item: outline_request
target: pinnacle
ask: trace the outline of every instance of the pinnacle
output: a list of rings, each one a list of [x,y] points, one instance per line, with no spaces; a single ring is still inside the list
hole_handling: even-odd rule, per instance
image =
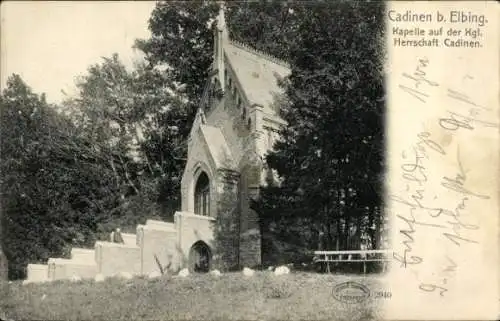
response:
[[[217,19],[217,27],[220,32],[226,28],[225,15],[225,6],[224,1],[219,1],[219,13]]]

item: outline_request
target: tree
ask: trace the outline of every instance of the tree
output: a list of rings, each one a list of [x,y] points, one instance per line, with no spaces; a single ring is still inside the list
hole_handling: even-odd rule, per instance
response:
[[[213,22],[218,10],[217,3],[210,1],[176,2],[160,1],[153,11],[149,23],[149,28],[152,34],[152,38],[145,40],[137,40],[136,45],[146,55],[146,59],[151,66],[162,66],[168,77],[174,81],[173,88],[179,93],[185,94],[191,103],[196,106],[202,94],[212,61],[213,39]]]
[[[2,162],[1,166],[2,212],[2,245],[9,262],[9,273],[12,278],[23,277],[25,264],[30,260],[38,261],[47,259],[50,253],[62,253],[65,244],[73,239],[81,239],[82,235],[76,232],[72,223],[76,220],[93,219],[84,215],[79,217],[66,209],[78,201],[71,196],[79,194],[67,183],[74,174],[74,160],[77,156],[72,153],[71,146],[79,142],[69,138],[73,129],[69,121],[59,116],[45,100],[44,96],[33,93],[17,74],[8,79],[7,86],[1,96]],[[66,215],[61,215],[61,211]]]
[[[230,35],[231,39],[248,44],[257,49],[284,60],[289,60],[291,48],[296,39],[297,28],[302,16],[307,11],[303,3],[286,2],[274,0],[270,1],[262,0],[257,1],[233,2],[227,2],[227,22],[229,26]]]
[[[182,159],[183,145],[178,138],[185,130],[181,123],[186,117],[182,113],[182,98],[173,96],[170,88],[171,80],[157,68],[152,68],[149,64],[137,63],[131,71],[127,70],[116,54],[109,58],[103,58],[103,62],[90,67],[87,74],[78,82],[79,94],[77,98],[69,101],[75,111],[73,118],[80,119],[79,125],[83,132],[87,133],[101,156],[105,156],[108,167],[115,175],[114,186],[127,186],[120,194],[120,208],[116,216],[110,217],[110,224],[123,224],[129,228],[134,228],[137,223],[146,216],[153,217],[157,215],[166,219],[177,209],[178,196],[175,189],[178,173],[178,164]]]
[[[176,86],[170,75],[157,66],[146,63],[137,63],[132,70],[128,71],[115,53],[111,58],[104,58],[102,63],[91,66],[78,83],[79,93],[78,97],[65,103],[73,109],[72,115],[82,132],[86,133],[99,154],[107,158],[106,162],[115,175],[115,186],[129,186],[123,193],[121,202],[129,209],[123,218],[129,217],[128,223],[135,224],[132,217],[138,218],[147,213],[150,216],[158,215],[166,219],[171,219],[175,210],[180,207],[180,179],[186,158],[187,148],[186,139],[190,129],[188,100],[184,94],[175,91]]]
[[[149,97],[157,97],[140,106],[148,110],[150,117],[146,122],[142,149],[147,155],[150,177],[157,182],[160,189],[159,200],[170,209],[180,205],[180,179],[185,163],[187,151],[187,140],[196,110],[199,105],[212,62],[213,48],[214,23],[219,9],[219,4],[213,1],[187,2],[160,1],[156,6],[149,21],[149,26],[152,36],[148,39],[137,40],[136,45],[145,55],[147,63],[140,68],[142,90],[155,94]],[[233,39],[251,44],[257,49],[264,50],[279,57],[287,55],[290,41],[294,40],[293,31],[299,18],[300,6],[296,6],[295,12],[279,1],[240,2],[237,6],[227,1],[227,18],[228,28]],[[277,19],[282,22],[279,26],[275,25]]]
[[[121,222],[130,210],[127,202],[123,200],[124,191],[131,188],[121,172],[117,184],[116,174],[109,162],[111,154],[117,160],[124,156],[113,150],[102,148],[93,133],[86,131],[86,126],[76,126],[70,118],[56,112],[56,108],[46,103],[44,96],[35,94],[22,80],[19,76],[15,75],[10,78],[1,96],[2,161],[1,165],[2,211],[2,245],[9,262],[9,270],[10,278],[24,278],[26,263],[31,262],[45,262],[50,257],[68,256],[71,246],[92,246],[101,233],[106,233],[110,228],[107,224]],[[129,216],[135,223],[140,217]]]
[[[128,72],[116,53],[111,58],[103,57],[103,63],[89,67],[87,75],[81,77],[77,84],[79,91],[77,98],[65,103],[72,106],[72,117],[83,132],[87,133],[89,139],[98,151],[106,152],[102,155],[109,155],[108,163],[115,173],[117,185],[124,179],[133,193],[138,194],[138,189],[134,180],[135,164],[133,158],[137,155],[135,150],[138,143],[140,120],[145,116],[145,111],[136,106],[138,99],[135,90],[136,81],[134,73]]]
[[[384,126],[383,27],[383,4],[344,1],[332,3],[319,3],[307,7],[297,28],[296,42],[291,44],[290,59],[292,73],[284,85],[288,104],[283,107],[283,116],[289,125],[282,130],[281,138],[275,145],[275,150],[267,156],[268,166],[277,171],[281,181],[280,187],[272,186],[264,189],[262,195],[262,219],[269,226],[276,225],[279,231],[291,238],[291,233],[286,233],[290,226],[301,226],[301,230],[292,232],[303,236],[303,247],[317,248],[319,235],[325,235],[324,243],[327,248],[350,248],[349,231],[354,225],[359,233],[380,222],[383,188],[382,180],[384,144]]]
[[[140,149],[144,157],[143,189],[148,183],[150,188],[154,189],[155,200],[162,208],[161,213],[165,219],[171,219],[174,213],[180,206],[180,182],[186,160],[187,150],[187,139],[191,125],[189,111],[186,107],[186,101],[181,97],[175,95],[162,83],[166,82],[156,70],[146,70],[139,78],[139,83],[147,84],[151,93],[151,97],[155,97],[154,101],[150,100],[148,113],[143,122],[143,138],[140,144]],[[142,81],[145,77],[150,80]]]

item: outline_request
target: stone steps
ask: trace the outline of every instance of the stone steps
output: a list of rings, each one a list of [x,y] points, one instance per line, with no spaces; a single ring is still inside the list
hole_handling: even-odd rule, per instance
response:
[[[101,274],[104,276],[112,276],[119,272],[126,272],[134,275],[141,273],[141,249],[134,244],[121,244],[102,241],[98,241],[95,245],[95,260],[97,268],[97,273]]]
[[[92,249],[76,248],[72,248],[71,253],[71,259],[75,261],[84,262],[82,263],[89,262],[94,262],[95,260],[95,251]]]
[[[71,259],[55,258],[50,258],[47,264],[28,264],[26,283],[35,282],[44,282],[53,280],[82,278],[107,277],[127,273],[132,275],[147,274],[160,272],[156,257],[162,266],[176,267],[176,264],[170,264],[175,256],[177,235],[174,223],[148,219],[145,225],[138,225],[135,233],[121,233],[124,243],[120,244],[111,242],[113,238],[113,231],[110,235],[110,241],[96,241],[94,249],[72,248],[71,253]]]
[[[210,217],[197,215],[189,212],[176,212],[174,219],[175,223],[164,222],[156,220],[147,220],[144,225],[138,225],[135,233],[121,233],[124,243],[120,244],[107,241],[97,241],[93,249],[75,248],[71,249],[71,259],[50,258],[47,265],[33,264],[28,265],[28,273],[26,282],[42,282],[63,279],[71,279],[76,280],[84,278],[93,278],[97,281],[109,276],[158,275],[161,270],[177,271],[188,264],[190,252],[193,246],[200,241],[210,245],[213,240],[212,225],[216,219]]]
[[[48,280],[57,280],[70,279],[74,277],[83,278],[93,278],[97,273],[97,266],[95,261],[83,261],[70,259],[54,258],[50,258],[48,261]]]
[[[28,264],[27,269],[27,278],[24,283],[35,282],[44,282],[49,281],[48,269],[48,265],[46,264]]]
[[[146,222],[146,226],[153,228],[166,229],[175,230],[175,225],[174,223],[166,222],[155,220],[147,220]]]
[[[125,244],[130,245],[137,245],[137,236],[136,234],[128,233],[122,233],[122,237],[124,241]]]
[[[141,248],[141,259],[142,265],[141,269],[144,274],[148,274],[160,271],[159,263],[163,268],[168,267],[175,270],[178,268],[179,263],[176,259],[177,232],[174,227],[174,223],[166,223],[152,220],[148,220],[145,225],[139,225],[137,228],[137,232],[138,244]]]

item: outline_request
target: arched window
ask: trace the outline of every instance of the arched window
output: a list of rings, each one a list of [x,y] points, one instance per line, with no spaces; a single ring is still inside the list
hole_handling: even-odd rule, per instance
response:
[[[195,200],[195,214],[207,216],[211,215],[210,214],[210,188],[209,179],[206,173],[202,172],[198,178],[195,187],[195,196],[194,194]]]

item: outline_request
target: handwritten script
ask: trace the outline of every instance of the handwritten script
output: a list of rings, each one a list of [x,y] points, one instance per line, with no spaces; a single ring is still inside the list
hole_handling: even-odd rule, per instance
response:
[[[414,143],[401,152],[400,178],[403,183],[403,189],[389,195],[389,200],[398,206],[395,215],[401,241],[395,245],[393,257],[401,269],[416,269],[427,260],[436,260],[436,256],[428,259],[425,254],[417,252],[417,231],[425,229],[425,233],[433,233],[448,246],[458,249],[465,246],[473,246],[480,243],[476,233],[480,228],[469,208],[473,202],[484,202],[491,198],[487,192],[475,189],[470,181],[470,175],[473,168],[470,164],[466,164],[461,148],[462,143],[456,133],[471,135],[479,127],[497,130],[500,125],[487,119],[491,108],[478,103],[464,92],[468,81],[475,81],[474,76],[468,74],[463,77],[463,87],[451,88],[432,79],[428,71],[431,62],[426,56],[417,59],[414,71],[401,73],[401,83],[397,86],[408,98],[416,103],[426,105],[437,91],[445,96],[446,107],[440,106],[444,113],[431,121],[437,125],[430,127],[439,129],[432,132],[424,128],[426,124],[422,124],[422,129],[414,138]],[[440,263],[433,262],[433,266],[442,265],[441,271],[436,271],[434,280],[424,280],[418,285],[421,291],[445,296],[449,289],[447,284],[458,268],[458,262],[448,253],[439,258]],[[430,170],[436,162],[455,164],[452,170],[436,174],[436,170]],[[450,137],[456,143],[450,146],[441,142],[443,136]]]

